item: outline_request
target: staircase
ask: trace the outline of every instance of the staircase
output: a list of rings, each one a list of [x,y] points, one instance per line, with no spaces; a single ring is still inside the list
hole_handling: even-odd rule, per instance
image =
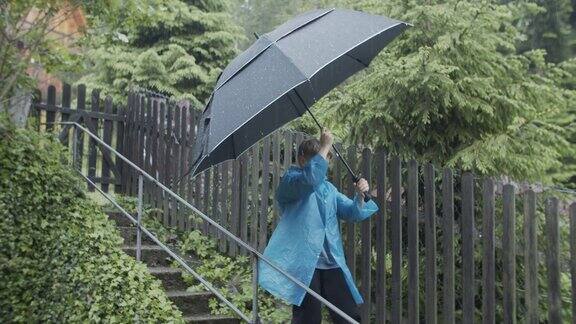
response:
[[[172,302],[183,314],[184,319],[186,323],[219,324],[239,324],[240,320],[229,316],[215,315],[210,314],[209,299],[216,296],[212,293],[207,291],[197,292],[186,292],[187,286],[182,277],[182,270],[170,267],[172,259],[161,247],[157,245],[150,239],[146,235],[142,234],[141,251],[141,261],[147,265],[150,273],[161,281],[167,296]],[[108,215],[110,219],[114,221],[124,240],[123,251],[135,258],[136,254],[136,228],[133,224],[127,217],[120,213],[110,212]],[[192,260],[187,260],[193,269],[194,263],[198,264],[198,261]]]

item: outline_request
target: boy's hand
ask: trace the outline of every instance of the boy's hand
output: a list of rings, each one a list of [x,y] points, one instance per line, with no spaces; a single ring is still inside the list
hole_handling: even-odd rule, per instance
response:
[[[363,178],[361,178],[355,185],[356,192],[360,195],[361,198],[364,198],[364,192],[370,191],[369,190],[369,185],[367,181]]]
[[[330,130],[326,129],[323,129],[320,139],[321,148],[322,147],[326,147],[331,148],[333,141],[334,140],[333,135]]]
[[[327,156],[331,149],[334,139],[332,133],[327,129],[323,129],[320,139],[321,148],[320,149],[319,153],[323,158],[327,160]]]

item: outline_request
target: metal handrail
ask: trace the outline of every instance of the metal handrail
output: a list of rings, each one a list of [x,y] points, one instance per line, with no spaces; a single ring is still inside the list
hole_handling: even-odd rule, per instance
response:
[[[136,224],[138,224],[138,229],[142,228],[145,234],[149,236],[192,274],[196,277],[208,288],[213,292],[245,320],[250,323],[259,323],[257,304],[258,286],[258,281],[257,260],[259,259],[263,261],[290,280],[302,288],[311,295],[350,323],[359,324],[359,323],[337,307],[294,277],[268,259],[262,254],[220,225],[156,179],[113,148],[83,126],[75,122],[68,122],[63,121],[50,123],[52,124],[71,125],[76,128],[80,129],[124,161],[128,165],[139,172],[139,178],[144,177],[157,185],[164,191],[180,202],[234,241],[251,253],[253,257],[253,268],[254,272],[253,277],[253,301],[252,320],[250,320],[213,288],[208,282],[203,279],[187,265],[184,261],[168,248],[164,245],[148,231],[136,220],[124,210],[122,211]],[[76,136],[73,136],[73,145],[75,146]],[[82,174],[91,184],[95,186],[95,184]],[[114,202],[116,207],[121,208],[118,204]],[[73,147],[74,155],[77,147]],[[103,195],[103,191],[96,187]],[[139,179],[139,187],[142,180]]]

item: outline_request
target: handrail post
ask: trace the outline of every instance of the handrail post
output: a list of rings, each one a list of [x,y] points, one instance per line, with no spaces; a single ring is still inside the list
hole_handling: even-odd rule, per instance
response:
[[[253,324],[259,324],[260,322],[258,315],[258,275],[259,277],[258,268],[258,257],[256,254],[252,253],[253,274],[252,278],[253,280],[252,285],[253,290],[252,321]]]
[[[141,260],[141,227],[142,209],[143,187],[143,176],[140,172],[138,179],[138,192],[137,215],[137,224],[136,253],[136,260],[139,261]]]

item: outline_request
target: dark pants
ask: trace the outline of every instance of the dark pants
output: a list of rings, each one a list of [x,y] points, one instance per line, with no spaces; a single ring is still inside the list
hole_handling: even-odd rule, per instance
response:
[[[332,269],[316,269],[310,284],[310,289],[320,294],[320,295],[354,319],[360,322],[360,316],[358,308],[346,283],[343,272],[339,267]],[[308,293],[307,292],[300,306],[292,305],[292,324],[314,324],[321,323],[322,318],[321,313],[321,309],[322,303]],[[328,308],[332,321],[336,324],[349,323],[340,316]]]

